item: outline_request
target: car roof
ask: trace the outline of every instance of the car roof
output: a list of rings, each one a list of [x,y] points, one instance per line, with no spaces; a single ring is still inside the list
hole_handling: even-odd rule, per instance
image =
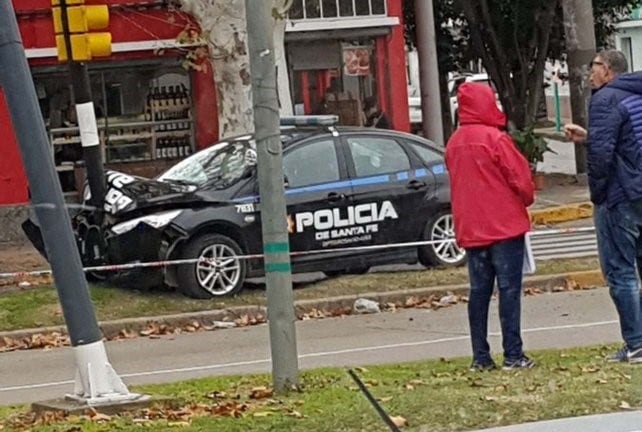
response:
[[[331,126],[301,127],[281,127],[281,138],[284,148],[290,147],[314,137],[333,136],[338,137],[348,135],[366,135],[387,136],[393,138],[402,138],[411,140],[416,142],[420,142],[437,151],[443,153],[444,149],[435,143],[420,136],[404,132],[394,130],[351,126]],[[228,142],[249,141],[253,139],[255,135],[244,135],[237,137],[232,137],[226,140],[222,140],[219,142]]]

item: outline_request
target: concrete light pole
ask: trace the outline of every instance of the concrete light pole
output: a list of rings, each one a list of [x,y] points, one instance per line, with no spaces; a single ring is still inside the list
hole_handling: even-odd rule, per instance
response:
[[[415,0],[415,13],[417,33],[417,39],[420,69],[421,100],[423,129],[425,137],[440,145],[445,145],[444,136],[441,105],[439,71],[438,64],[436,30],[435,24],[433,0]]]
[[[275,390],[282,391],[298,385],[298,361],[295,326],[296,319],[294,306],[286,207],[284,188],[282,144],[280,137],[280,124],[272,14],[272,2],[264,0],[246,0],[246,9],[256,138],[262,232],[267,288],[267,303],[272,359],[273,382]]]

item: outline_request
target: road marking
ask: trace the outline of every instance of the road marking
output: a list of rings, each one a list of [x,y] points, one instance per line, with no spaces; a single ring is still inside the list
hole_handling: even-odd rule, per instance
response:
[[[379,345],[339,350],[302,354],[298,356],[299,359],[323,357],[371,351],[375,351],[420,346],[431,345],[469,340],[469,335],[455,337],[436,339],[413,342],[408,342],[393,344]],[[193,372],[265,364],[270,364],[271,358],[257,360],[189,367],[184,368],[164,369],[152,371],[131,373],[127,374],[120,374],[120,378],[131,378],[149,376],[165,375],[188,372]],[[620,324],[617,320],[588,323],[545,327],[539,327],[528,329],[523,329],[521,333],[533,333],[562,330],[595,327]],[[0,387],[0,393],[5,392],[27,390],[75,384],[73,380],[63,381],[18,386],[6,387]],[[501,336],[500,332],[490,332],[489,336],[494,337]]]

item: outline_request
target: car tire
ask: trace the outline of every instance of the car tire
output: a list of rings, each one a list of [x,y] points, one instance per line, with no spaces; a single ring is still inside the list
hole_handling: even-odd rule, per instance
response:
[[[224,264],[219,264],[218,268],[208,263],[200,263],[179,265],[177,269],[177,275],[179,290],[186,296],[197,299],[209,299],[215,297],[229,296],[237,294],[242,290],[247,270],[247,262],[236,257],[243,255],[243,251],[236,241],[226,236],[218,234],[204,234],[193,239],[182,249],[181,259],[214,258],[225,258]]]
[[[330,278],[337,277],[345,275],[362,275],[367,273],[370,269],[370,267],[365,266],[363,267],[358,267],[346,269],[325,271],[323,272],[326,276]]]
[[[419,247],[419,260],[422,265],[426,267],[457,267],[465,264],[467,258],[465,251],[454,243],[449,243],[454,237],[454,221],[452,213],[448,210],[442,210],[432,217],[426,224],[422,238],[423,241],[443,241],[443,243],[436,243]]]

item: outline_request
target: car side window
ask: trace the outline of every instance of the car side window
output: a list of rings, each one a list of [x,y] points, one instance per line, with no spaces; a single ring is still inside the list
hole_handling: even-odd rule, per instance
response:
[[[347,138],[348,145],[354,164],[357,177],[361,177],[372,176],[410,170],[411,166],[410,160],[403,148],[397,141],[387,138],[363,136],[365,137],[351,137]]]
[[[444,156],[439,152],[419,144],[415,142],[407,141],[417,155],[422,161],[426,165],[430,165],[435,163],[444,162]]]
[[[340,171],[334,142],[331,138],[326,140],[318,141],[308,144],[304,144],[293,149],[284,155],[283,168],[286,177],[290,188],[302,187],[310,185],[330,182],[340,180]]]

